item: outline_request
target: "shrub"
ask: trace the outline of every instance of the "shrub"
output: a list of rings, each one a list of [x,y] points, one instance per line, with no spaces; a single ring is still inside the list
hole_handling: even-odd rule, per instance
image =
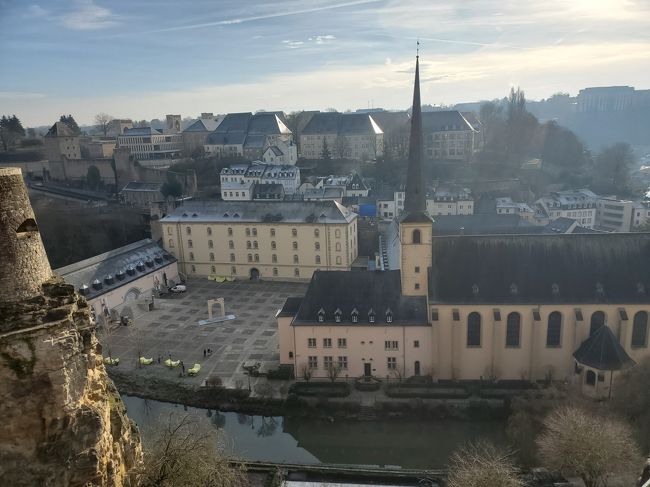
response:
[[[394,398],[424,398],[447,399],[466,399],[471,395],[466,389],[460,388],[448,388],[438,387],[416,386],[406,385],[390,385],[386,387],[386,396]]]
[[[466,445],[454,453],[450,459],[448,482],[448,487],[523,487],[525,483],[519,478],[517,469],[511,458],[513,453],[500,449],[491,443],[481,441]]]
[[[322,396],[329,397],[347,397],[350,393],[350,388],[349,384],[342,382],[299,382],[291,385],[289,389],[289,393],[304,396],[311,396],[318,397]]]
[[[206,380],[206,386],[210,388],[214,388],[221,387],[222,385],[222,379],[218,376],[214,374],[211,374]]]
[[[617,420],[601,417],[574,407],[563,407],[552,412],[544,421],[545,430],[537,442],[540,455],[545,465],[564,474],[575,475],[582,479],[586,487],[596,487],[602,485],[610,474],[633,474],[641,463],[641,457],[634,440],[632,431],[627,424]]]
[[[268,371],[267,375],[267,379],[272,380],[289,380],[293,379],[293,367],[290,365],[281,365],[277,368]]]

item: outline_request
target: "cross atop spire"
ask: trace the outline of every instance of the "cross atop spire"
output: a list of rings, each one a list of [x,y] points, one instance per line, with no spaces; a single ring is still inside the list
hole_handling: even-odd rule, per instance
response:
[[[419,39],[418,42],[418,54],[416,58],[415,78],[411,120],[409,155],[405,201],[405,219],[420,221],[418,220],[430,219],[426,214],[426,201],[423,165],[423,146],[421,104],[420,94],[419,71]]]

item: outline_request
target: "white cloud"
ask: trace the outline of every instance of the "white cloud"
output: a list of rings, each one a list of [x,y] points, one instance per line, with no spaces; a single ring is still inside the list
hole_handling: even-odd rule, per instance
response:
[[[5,91],[0,91],[0,99],[20,100],[39,99],[47,97],[42,93],[27,92]]]
[[[354,66],[332,65],[304,73],[265,76],[254,82],[206,86],[186,91],[145,92],[122,96],[84,98],[8,99],[2,104],[7,112],[15,112],[30,125],[47,124],[64,112],[74,114],[79,123],[91,123],[95,113],[102,111],[136,119],[160,117],[163,113],[180,113],[191,116],[208,110],[221,113],[255,110],[260,108],[290,110],[325,108],[331,106],[342,109],[365,106],[368,100],[375,100],[375,105],[387,108],[406,108],[410,105],[414,58],[393,59],[389,65],[382,59],[375,64]],[[460,56],[456,53],[421,56],[422,98],[424,103],[450,103],[502,97],[507,94],[511,82],[521,86],[532,99],[546,97],[559,90],[575,93],[585,86],[585,78],[593,85],[631,84],[644,87],[647,83],[647,54],[650,50],[650,43],[602,43],[598,44],[578,44],[544,47],[526,50],[487,48]]]
[[[332,35],[319,35],[314,37],[310,37],[308,40],[316,43],[317,44],[323,44],[325,43],[336,39],[336,37]]]
[[[217,26],[232,25],[284,17],[314,13],[343,8],[365,5],[379,2],[381,0],[353,0],[350,1],[316,7],[260,14],[243,17],[239,17],[209,22],[197,23],[186,25],[176,26],[149,31],[145,33],[154,33],[198,29]]]
[[[282,43],[283,44],[287,47],[291,49],[295,49],[301,47],[304,43],[303,41],[293,40],[283,40]]]
[[[32,4],[28,9],[29,14],[34,17],[46,17],[49,15],[49,11],[43,8],[40,5],[36,4]]]
[[[93,0],[76,0],[76,9],[60,16],[60,23],[67,28],[74,30],[95,30],[102,29],[114,26],[118,24],[116,16],[108,9],[95,4]]]

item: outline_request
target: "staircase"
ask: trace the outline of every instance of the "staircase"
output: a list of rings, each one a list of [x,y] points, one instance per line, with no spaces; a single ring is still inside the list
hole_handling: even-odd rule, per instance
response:
[[[373,421],[377,419],[374,407],[369,405],[361,405],[360,411],[357,418],[361,421]]]

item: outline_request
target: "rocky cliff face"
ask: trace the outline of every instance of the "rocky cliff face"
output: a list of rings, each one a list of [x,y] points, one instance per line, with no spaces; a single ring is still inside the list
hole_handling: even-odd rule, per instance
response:
[[[41,292],[16,302],[0,302],[0,477],[2,485],[21,486],[127,486],[136,484],[135,472],[142,456],[139,434],[135,426],[126,416],[123,404],[103,365],[100,346],[96,338],[89,308],[84,299],[75,293],[73,287],[53,277],[42,284]]]

